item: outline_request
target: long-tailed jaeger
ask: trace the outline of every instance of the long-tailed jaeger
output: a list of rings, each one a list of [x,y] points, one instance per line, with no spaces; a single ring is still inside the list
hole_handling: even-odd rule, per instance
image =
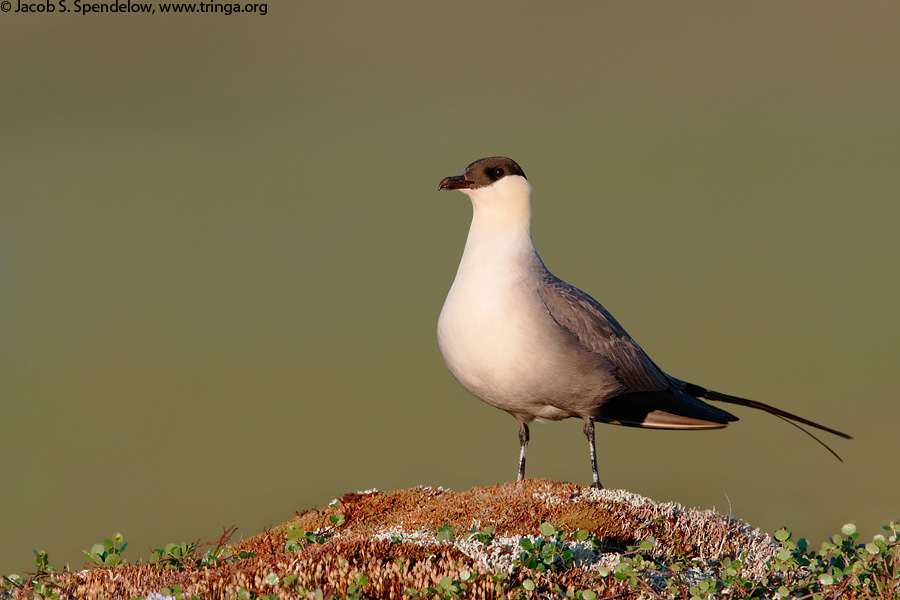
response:
[[[440,182],[439,190],[459,190],[469,197],[473,206],[473,217],[460,265],[439,317],[437,332],[439,348],[451,373],[466,390],[488,404],[508,412],[518,421],[520,448],[517,479],[523,480],[530,422],[540,420],[582,419],[589,446],[593,486],[600,487],[594,440],[594,422],[649,428],[693,430],[723,428],[737,417],[702,400],[716,401],[760,409],[782,418],[850,439],[849,435],[763,403],[713,391],[665,374],[600,303],[589,295],[549,273],[534,247],[530,230],[532,189],[521,167],[508,157],[490,157],[471,163],[463,175],[447,177]]]

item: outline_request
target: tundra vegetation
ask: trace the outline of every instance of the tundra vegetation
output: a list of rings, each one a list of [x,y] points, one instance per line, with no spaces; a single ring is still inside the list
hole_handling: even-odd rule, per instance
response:
[[[900,597],[900,522],[892,522],[869,542],[860,541],[855,525],[848,523],[817,550],[782,528],[771,536],[729,516],[660,503],[620,490],[601,490],[537,479],[459,492],[425,487],[389,492],[372,491],[348,494],[320,509],[312,509],[245,541],[232,541],[236,530],[229,527],[215,543],[171,543],[153,550],[151,559],[131,565],[124,555],[127,543],[119,533],[84,550],[86,564],[82,570],[56,569],[45,552],[34,551],[36,572],[2,578],[0,599],[20,599],[271,600],[300,597],[315,600],[356,600],[364,598],[553,598],[583,600],[606,598],[724,599],[729,598],[853,599],[864,598],[894,599]]]

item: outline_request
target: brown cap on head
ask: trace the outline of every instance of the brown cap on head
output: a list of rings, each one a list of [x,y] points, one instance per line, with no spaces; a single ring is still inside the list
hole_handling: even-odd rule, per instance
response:
[[[453,176],[444,178],[439,185],[439,190],[474,189],[489,185],[508,175],[518,175],[525,177],[523,170],[516,162],[509,158],[500,156],[479,159],[468,166],[464,175]]]

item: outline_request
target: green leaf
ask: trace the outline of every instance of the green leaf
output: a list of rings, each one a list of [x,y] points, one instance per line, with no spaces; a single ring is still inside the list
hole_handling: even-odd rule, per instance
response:
[[[874,554],[879,554],[881,550],[877,544],[873,542],[869,542],[871,543],[866,544],[865,549],[871,554],[876,555]]]
[[[786,540],[790,538],[790,532],[783,528],[775,532],[774,538],[780,542],[784,542]]]
[[[834,580],[831,574],[825,573],[821,573],[818,578],[820,583],[825,586],[830,586],[834,584]]]
[[[533,591],[536,587],[534,582],[530,579],[526,579],[522,582],[522,586],[525,590],[529,591]]]
[[[549,523],[545,522],[540,525],[539,531],[540,529],[541,534],[548,538],[552,537],[557,533],[557,528]]]
[[[590,536],[590,531],[583,529],[579,529],[574,533],[574,538],[579,541],[583,541],[587,540]]]
[[[596,592],[592,590],[585,590],[581,592],[581,596],[582,600],[596,600],[597,596]]]
[[[639,546],[642,550],[647,551],[652,550],[653,546],[653,541],[651,540],[644,540],[640,541]]]
[[[448,541],[452,539],[453,535],[453,529],[451,525],[447,524],[442,526],[437,529],[437,532],[435,537],[437,541]]]
[[[277,574],[273,573],[268,573],[264,579],[264,584],[272,586],[279,584],[280,579]]]
[[[856,525],[853,523],[847,523],[841,528],[841,532],[845,535],[849,537],[856,533],[857,529]]]

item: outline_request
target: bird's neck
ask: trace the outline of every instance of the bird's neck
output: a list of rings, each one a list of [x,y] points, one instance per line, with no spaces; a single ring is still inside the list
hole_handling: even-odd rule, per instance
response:
[[[460,273],[479,274],[484,277],[503,279],[520,277],[528,270],[544,268],[532,242],[530,227],[530,207],[526,214],[521,214],[514,218],[506,211],[479,210],[476,206],[473,216],[460,266]]]
[[[531,186],[525,178],[518,176],[508,176],[489,186],[467,191],[473,205],[473,217],[457,277],[484,283],[493,279],[498,283],[522,278],[530,271],[543,269],[543,264],[537,254],[533,244],[530,230],[531,220]]]

